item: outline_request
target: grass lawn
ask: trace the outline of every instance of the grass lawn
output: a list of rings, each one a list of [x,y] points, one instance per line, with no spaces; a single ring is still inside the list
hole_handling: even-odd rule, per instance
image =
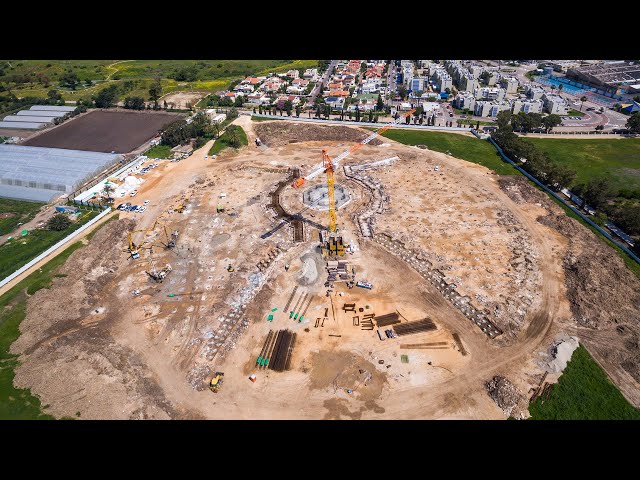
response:
[[[275,119],[271,118],[268,118],[260,117],[252,115],[250,119],[254,122],[272,121]],[[284,116],[283,119],[285,119]],[[289,118],[288,116],[287,118]]]
[[[230,134],[229,136],[230,131],[229,128],[234,126],[237,127],[237,131],[240,142],[242,146],[248,145],[248,139],[242,127],[234,125],[230,125],[225,131],[214,143],[212,147],[209,152],[209,155],[216,155],[225,148],[230,147],[229,142]]]
[[[501,175],[519,175],[518,171],[509,164],[503,161],[493,146],[487,141],[464,135],[452,133],[410,130],[403,130],[399,128],[394,128],[383,133],[383,137],[408,145],[425,145],[431,150],[445,153],[449,151],[452,156],[485,166]]]
[[[16,228],[18,223],[25,223],[33,219],[43,205],[43,203],[38,203],[5,199],[0,199],[0,235],[5,235],[12,231]],[[14,215],[4,218],[4,214],[14,214]]]
[[[9,275],[52,246],[99,214],[99,212],[95,211],[84,212],[83,210],[81,219],[73,224],[67,229],[63,231],[33,230],[25,237],[18,237],[11,241],[0,246],[0,279],[4,278]]]
[[[553,390],[549,399],[543,403],[540,398],[530,405],[531,419],[538,420],[640,420],[640,411],[631,405],[611,382],[603,371],[591,357],[582,345],[574,352],[571,360]]]
[[[583,183],[593,178],[607,176],[611,181],[614,188],[640,189],[640,139],[636,138],[604,139],[567,139],[527,138],[526,140],[547,153],[553,162],[571,167],[577,171],[576,184]]]
[[[42,413],[41,401],[27,389],[16,389],[12,383],[15,376],[14,370],[18,365],[18,356],[9,352],[10,345],[20,336],[19,325],[26,315],[26,304],[28,295],[32,295],[41,288],[49,288],[56,271],[67,259],[73,252],[82,246],[82,242],[76,242],[67,248],[57,256],[6,293],[0,299],[0,420],[13,419],[53,419],[52,416]]]
[[[151,148],[144,153],[144,155],[150,158],[167,159],[172,156],[171,147],[168,145],[163,145],[159,144]]]
[[[567,116],[573,116],[582,117],[585,115],[584,113],[574,109],[569,109],[571,110],[568,110]]]

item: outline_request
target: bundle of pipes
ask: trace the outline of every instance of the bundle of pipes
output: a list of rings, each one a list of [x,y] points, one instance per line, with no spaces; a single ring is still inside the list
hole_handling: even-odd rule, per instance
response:
[[[420,333],[435,330],[437,328],[434,322],[429,318],[425,318],[420,320],[396,325],[394,328],[395,333],[399,336]]]
[[[378,327],[383,327],[400,323],[399,314],[394,312],[389,314],[383,315],[375,318],[376,323]]]

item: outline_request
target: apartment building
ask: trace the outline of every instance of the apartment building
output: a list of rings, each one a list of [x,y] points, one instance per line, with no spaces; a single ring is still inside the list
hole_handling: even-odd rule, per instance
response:
[[[506,89],[506,93],[509,94],[516,94],[518,90],[519,84],[518,80],[514,77],[505,77],[500,80],[500,82],[501,86]]]
[[[473,94],[476,100],[500,101],[504,99],[506,95],[506,90],[502,88],[488,87],[479,87],[474,90]]]
[[[474,96],[471,92],[459,92],[454,99],[452,103],[455,108],[471,110],[475,110],[476,100]]]
[[[515,99],[512,103],[512,113],[517,114],[521,112],[525,113],[542,113],[543,107],[543,103],[541,99],[533,100],[528,99],[524,98],[519,99]]]
[[[500,102],[494,101],[477,101],[474,110],[474,115],[484,117],[496,117],[499,112],[506,110],[511,110],[511,103],[504,101]]]
[[[569,106],[565,99],[560,96],[561,95],[555,94],[545,93],[542,97],[543,104],[546,111],[550,114],[566,115],[568,112]]]
[[[532,100],[540,100],[545,93],[545,90],[541,87],[537,85],[531,84],[527,84],[525,87],[525,92],[528,98]]]

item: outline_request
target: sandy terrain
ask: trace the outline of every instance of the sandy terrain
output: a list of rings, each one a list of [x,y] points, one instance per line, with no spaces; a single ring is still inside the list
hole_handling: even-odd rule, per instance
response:
[[[194,106],[200,99],[207,95],[207,92],[172,92],[160,98],[159,101],[162,105],[166,101],[169,108],[176,109],[187,109],[190,107],[188,105]]]
[[[373,291],[337,284],[333,295],[326,296],[324,263],[317,247],[318,230],[305,223],[303,242],[293,242],[292,227],[287,224],[265,240],[259,236],[279,224],[268,204],[277,184],[288,177],[287,167],[310,168],[320,163],[322,147],[337,155],[365,133],[350,131],[333,140],[317,141],[319,133],[305,125],[305,139],[296,126],[259,134],[267,146],[257,149],[252,141],[256,134],[248,116],[237,120],[247,131],[251,143],[237,153],[225,150],[215,161],[203,159],[210,144],[179,163],[166,162],[148,174],[137,196],[151,202],[144,215],[126,214],[102,228],[87,247],[73,253],[50,290],[40,290],[29,302],[27,316],[11,351],[22,354],[14,383],[31,388],[54,415],[73,415],[79,411],[83,418],[463,418],[496,419],[507,416],[487,393],[486,383],[496,376],[504,377],[525,396],[540,380],[549,347],[559,334],[576,334],[575,314],[566,295],[568,283],[563,264],[571,246],[560,231],[537,220],[550,213],[549,207],[523,187],[505,185],[483,168],[442,154],[390,142],[362,147],[344,163],[354,166],[398,155],[398,162],[366,171],[383,186],[389,201],[382,214],[376,214],[374,238],[364,238],[354,218],[370,203],[370,192],[338,169],[335,181],[347,188],[354,199],[338,212],[339,231],[355,251],[346,258],[355,265],[357,277],[374,283]],[[418,250],[505,333],[491,339],[404,259],[375,240],[383,232],[403,240],[408,248]],[[438,327],[433,331],[380,341],[376,331],[354,326],[353,313],[341,310],[344,303],[356,303],[357,315],[399,313],[403,322],[430,317]],[[290,329],[297,334],[290,371],[280,372],[255,367],[269,330]],[[156,220],[181,233],[175,250],[164,249],[162,228],[134,238],[141,247],[141,258],[132,262],[126,252],[126,230],[150,228]],[[296,285],[298,289],[290,310],[306,295],[311,301],[303,322],[292,320],[285,307]],[[288,212],[302,211],[301,191],[286,187],[279,199]],[[145,273],[154,264],[159,268],[169,262],[173,268],[163,283],[153,283]],[[206,388],[214,371],[225,371],[224,385],[216,395]],[[303,215],[313,222],[328,224],[327,213],[310,208]],[[436,343],[438,348],[406,349],[401,344]],[[309,188],[325,181],[322,174],[306,184]],[[180,204],[187,206],[183,213],[170,213]],[[247,377],[254,372],[258,378],[254,384]],[[460,337],[464,353],[453,337]]]

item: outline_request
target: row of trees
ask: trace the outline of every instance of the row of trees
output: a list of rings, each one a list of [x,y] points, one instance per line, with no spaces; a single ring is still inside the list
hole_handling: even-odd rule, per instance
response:
[[[491,135],[494,140],[503,150],[506,155],[515,160],[522,162],[521,167],[539,180],[557,191],[572,184],[576,177],[576,171],[568,167],[554,164],[545,152],[541,151],[534,145],[515,134],[510,120],[517,118],[516,122],[521,121],[521,115],[512,115],[507,111],[498,113],[498,127]]]
[[[540,129],[544,129],[547,134],[555,127],[562,123],[561,117],[555,114],[543,116],[537,113],[528,113],[520,112],[515,115],[507,110],[498,113],[496,121],[499,128],[503,128],[510,126],[511,130],[520,132],[527,133]]]
[[[165,128],[161,134],[161,144],[173,147],[178,145],[185,144],[194,138],[196,142],[196,146],[204,144],[208,139],[218,138],[225,124],[213,123],[205,112],[199,112],[192,117],[192,122],[187,123],[186,119],[181,119],[173,122]],[[226,124],[238,117],[238,113],[235,108],[231,108],[227,114]]]

